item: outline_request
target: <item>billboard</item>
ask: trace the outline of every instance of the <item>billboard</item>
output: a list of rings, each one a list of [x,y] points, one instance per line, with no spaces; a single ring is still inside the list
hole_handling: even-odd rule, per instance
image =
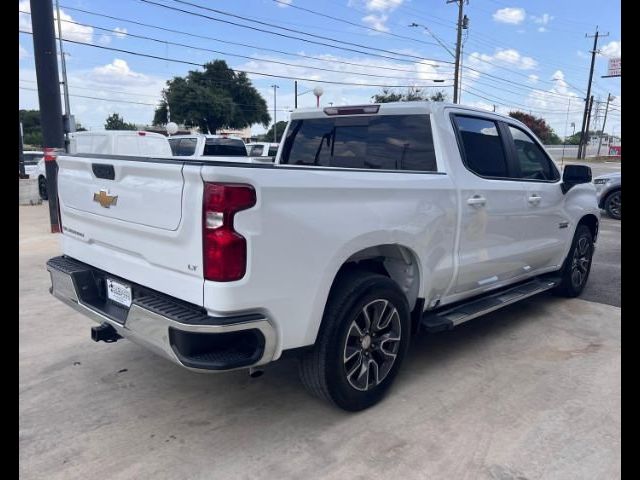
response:
[[[613,57],[615,58],[610,58],[608,61],[608,71],[607,76],[621,76],[621,57]]]

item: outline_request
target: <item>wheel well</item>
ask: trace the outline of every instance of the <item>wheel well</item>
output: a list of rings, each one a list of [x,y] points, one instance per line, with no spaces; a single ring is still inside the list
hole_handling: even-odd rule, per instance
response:
[[[406,295],[410,310],[414,308],[418,299],[420,280],[418,259],[413,251],[406,247],[394,244],[387,244],[367,248],[353,254],[344,262],[334,278],[333,285],[337,278],[346,271],[357,269],[363,270],[384,275],[392,279]]]
[[[592,214],[588,214],[581,218],[578,225],[586,225],[590,229],[594,242],[596,241],[599,227],[598,220],[596,216]]]

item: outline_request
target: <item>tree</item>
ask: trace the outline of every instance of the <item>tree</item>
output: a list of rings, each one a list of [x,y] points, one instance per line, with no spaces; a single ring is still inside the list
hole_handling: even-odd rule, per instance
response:
[[[19,110],[19,116],[23,129],[23,142],[25,145],[29,145],[41,147],[43,144],[43,140],[40,119],[40,114],[39,110]]]
[[[425,101],[442,102],[447,100],[446,92],[438,91],[429,96],[423,89],[411,87],[404,93],[394,91],[388,88],[383,88],[381,93],[377,94],[372,97],[374,103],[384,103],[406,101]]]
[[[221,128],[244,128],[256,123],[268,126],[271,120],[268,113],[266,101],[254,87],[245,73],[237,73],[230,69],[224,60],[217,60],[205,64],[204,71],[189,71],[186,77],[175,77],[167,82],[167,86],[163,91],[163,98],[155,112],[153,125],[162,125],[167,123],[167,101],[170,108],[171,120],[189,127],[198,126],[203,133],[214,133]]]
[[[105,130],[137,130],[137,126],[134,124],[125,122],[121,116],[117,113],[114,113],[107,117],[105,124]]]
[[[525,124],[544,144],[558,144],[562,142],[550,126],[546,122],[544,119],[519,111],[511,111],[509,115]],[[551,143],[556,142],[558,143]]]
[[[276,142],[280,142],[283,134],[286,127],[287,123],[286,121],[278,121],[276,125]],[[259,141],[268,142],[273,142],[273,124],[271,127],[265,134],[258,136]]]
[[[87,131],[87,129],[83,127],[81,123],[80,122],[76,122],[76,132]]]

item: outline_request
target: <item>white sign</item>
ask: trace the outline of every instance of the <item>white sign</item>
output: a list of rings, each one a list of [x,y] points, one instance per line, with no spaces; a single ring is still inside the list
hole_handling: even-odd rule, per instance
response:
[[[614,58],[610,58],[608,62],[608,76],[621,76],[621,57],[618,57]]]

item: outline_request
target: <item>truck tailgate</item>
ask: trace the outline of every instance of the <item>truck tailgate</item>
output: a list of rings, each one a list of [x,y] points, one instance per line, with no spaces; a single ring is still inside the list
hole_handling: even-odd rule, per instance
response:
[[[164,159],[109,157],[60,156],[58,160],[58,183],[63,235],[63,253],[122,278],[198,305],[203,303],[202,247],[201,220],[203,182],[200,176],[200,166]]]

